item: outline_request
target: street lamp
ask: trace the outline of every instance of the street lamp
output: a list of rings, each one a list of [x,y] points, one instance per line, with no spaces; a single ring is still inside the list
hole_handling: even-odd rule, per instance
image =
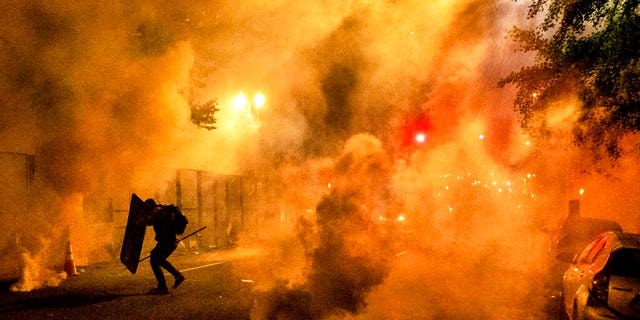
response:
[[[257,123],[259,120],[259,110],[264,106],[266,98],[260,91],[256,93],[253,99],[253,104],[250,103],[246,96],[243,92],[239,92],[235,97],[232,102],[234,108],[248,117],[253,118]]]
[[[243,112],[244,112],[247,104],[247,101],[246,97],[243,92],[239,92],[233,100],[232,103],[236,110]]]
[[[260,121],[259,116],[259,111],[263,106],[265,102],[265,96],[259,91],[255,94],[254,99],[254,103],[252,108],[251,109],[252,113],[255,117],[256,121]]]
[[[254,97],[254,103],[257,108],[261,108],[264,104],[265,100],[265,97],[259,90]]]

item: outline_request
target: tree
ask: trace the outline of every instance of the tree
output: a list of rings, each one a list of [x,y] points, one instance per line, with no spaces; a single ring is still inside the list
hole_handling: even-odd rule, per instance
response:
[[[531,19],[543,14],[544,19],[532,29],[512,28],[510,36],[521,45],[520,50],[534,54],[534,65],[526,66],[502,79],[498,85],[514,84],[517,89],[514,106],[521,117],[521,126],[530,133],[548,134],[550,127],[542,116],[554,105],[570,94],[577,98],[579,110],[573,125],[574,141],[579,145],[589,147],[598,153],[602,151],[615,158],[620,156],[620,139],[626,134],[640,132],[640,0],[533,0],[528,8],[528,18]]]
[[[218,104],[217,98],[201,104],[195,103],[190,103],[191,111],[191,119],[194,124],[201,128],[204,128],[208,130],[212,130],[216,129],[215,122],[216,124],[215,113],[220,110],[217,108]]]

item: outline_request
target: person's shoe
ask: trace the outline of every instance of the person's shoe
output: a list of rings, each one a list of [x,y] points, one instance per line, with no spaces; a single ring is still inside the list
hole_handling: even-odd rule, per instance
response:
[[[177,288],[184,282],[185,278],[182,274],[175,278],[175,281],[173,287],[174,289]]]
[[[152,289],[147,293],[154,295],[161,295],[168,294],[169,292],[168,288],[157,287]]]

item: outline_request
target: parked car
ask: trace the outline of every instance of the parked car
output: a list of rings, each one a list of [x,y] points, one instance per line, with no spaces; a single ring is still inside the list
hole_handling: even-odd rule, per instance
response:
[[[577,254],[599,234],[609,231],[618,232],[623,232],[622,227],[616,222],[610,220],[570,215],[560,227],[558,232],[551,242],[549,249],[549,287],[560,290],[562,286],[562,275]]]
[[[562,297],[563,275],[575,257],[583,249],[598,235],[606,231],[623,232],[622,227],[616,222],[611,220],[582,216],[580,213],[580,200],[570,200],[568,208],[568,214],[564,220],[560,222],[551,234],[548,252],[547,277],[545,282],[546,294],[546,303],[545,307],[549,313],[555,315],[562,312]]]
[[[571,320],[594,319],[640,319],[640,234],[616,232],[605,232],[595,237],[576,257],[563,275],[563,316]]]

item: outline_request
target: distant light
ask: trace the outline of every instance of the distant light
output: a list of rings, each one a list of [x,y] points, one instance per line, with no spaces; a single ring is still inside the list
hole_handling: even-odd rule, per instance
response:
[[[254,103],[257,109],[263,106],[265,102],[265,97],[261,92],[257,92],[254,98]]]
[[[405,216],[403,215],[401,215],[397,217],[397,219],[400,223],[401,222],[405,221]]]
[[[332,184],[330,183],[328,183],[327,186],[328,189],[331,189],[332,188]]]
[[[484,140],[485,139],[485,135],[483,134],[481,134],[477,137],[481,140]]]
[[[245,108],[247,103],[247,99],[243,92],[239,92],[233,100],[233,104],[236,109],[239,110],[243,111]]]
[[[426,135],[423,133],[417,133],[415,137],[416,142],[421,144],[425,142],[426,140]]]
[[[579,195],[582,195],[580,196],[584,195],[585,191],[583,188],[580,188],[579,191]]]
[[[525,144],[527,146],[531,146],[531,142],[530,141],[526,141]]]

